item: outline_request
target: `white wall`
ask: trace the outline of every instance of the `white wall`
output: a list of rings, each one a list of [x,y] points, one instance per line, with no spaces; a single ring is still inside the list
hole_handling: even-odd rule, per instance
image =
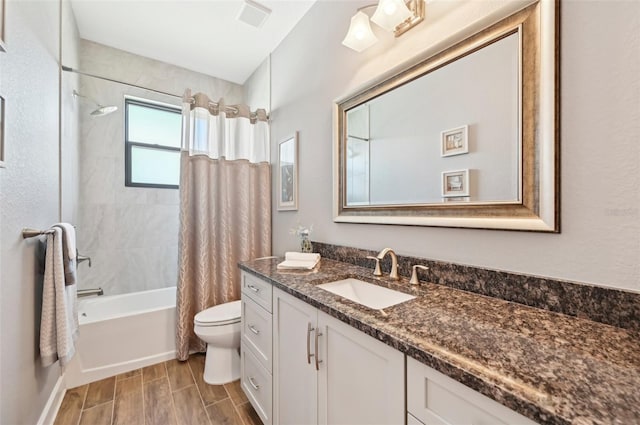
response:
[[[38,246],[37,239],[23,240],[21,233],[23,227],[46,228],[59,220],[58,211],[59,178],[58,173],[59,90],[58,53],[59,34],[58,27],[59,6],[56,1],[8,1],[6,5],[5,21],[7,53],[0,53],[0,94],[6,98],[5,120],[6,168],[0,170],[0,261],[2,265],[0,292],[0,424],[35,424],[61,372],[58,363],[48,368],[41,367],[38,346],[42,281],[36,254]]]
[[[248,104],[252,111],[258,109],[265,109],[268,113],[270,109],[270,57],[267,57],[256,69],[243,85],[245,93],[245,103]]]
[[[637,142],[640,138],[640,1],[566,1],[562,2],[561,39],[561,128],[562,234],[333,223],[332,217],[332,101],[365,82],[415,56],[437,50],[440,42],[460,29],[460,25],[475,26],[479,17],[488,16],[490,20],[512,6],[512,2],[491,1],[447,2],[434,1],[428,4],[426,22],[395,41],[391,35],[378,33],[381,42],[360,55],[340,45],[355,9],[368,2],[337,2],[320,0],[307,14],[272,55],[272,140],[277,141],[296,130],[300,137],[300,207],[298,212],[273,212],[273,251],[277,254],[296,249],[299,242],[287,232],[298,223],[314,225],[313,239],[329,243],[375,249],[391,246],[399,253],[441,260],[640,291],[640,146]]]
[[[79,266],[79,288],[102,287],[108,295],[175,286],[177,281],[179,206],[179,191],[175,189],[164,189],[125,187],[124,138],[124,96],[128,95],[181,106],[181,99],[96,78],[82,76],[79,93],[105,105],[118,105],[119,111],[102,117],[93,117],[88,114],[96,106],[87,102],[80,102],[80,196],[78,224],[78,250],[92,258],[93,265],[90,269],[85,262]],[[80,48],[80,69],[85,72],[166,92],[181,95],[187,87],[195,93],[200,91],[215,99],[222,97],[229,103],[243,102],[244,92],[240,85],[81,39]]]

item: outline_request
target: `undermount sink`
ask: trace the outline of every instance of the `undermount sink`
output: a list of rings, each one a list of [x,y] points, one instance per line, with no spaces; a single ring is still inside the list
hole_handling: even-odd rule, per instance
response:
[[[415,298],[415,296],[373,284],[353,278],[345,279],[317,285],[318,287],[355,302],[373,309],[383,309]]]

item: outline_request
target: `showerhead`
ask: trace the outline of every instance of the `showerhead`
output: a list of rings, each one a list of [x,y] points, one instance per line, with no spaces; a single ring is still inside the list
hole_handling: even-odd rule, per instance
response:
[[[98,108],[91,112],[90,115],[95,116],[103,116],[109,114],[118,110],[118,106],[104,106],[100,104],[92,99],[86,96],[80,94],[74,90],[73,92],[73,96],[82,98],[87,100],[95,104]]]

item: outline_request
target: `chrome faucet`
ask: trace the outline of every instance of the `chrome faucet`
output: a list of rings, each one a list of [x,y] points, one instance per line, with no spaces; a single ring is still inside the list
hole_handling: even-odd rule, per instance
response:
[[[397,270],[397,257],[394,251],[390,248],[385,248],[375,257],[379,260],[382,260],[388,252],[390,254],[392,262],[391,269],[389,276],[391,279],[395,279],[395,280],[399,279],[398,273]]]

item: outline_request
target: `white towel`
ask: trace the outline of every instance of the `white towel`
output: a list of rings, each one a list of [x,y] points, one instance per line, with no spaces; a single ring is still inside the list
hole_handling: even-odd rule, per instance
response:
[[[76,236],[75,228],[70,223],[58,223],[53,226],[58,227],[62,229],[62,245],[64,266],[65,282],[66,285],[72,285],[77,283],[77,259]]]
[[[313,253],[285,252],[285,260],[277,265],[277,269],[300,269],[311,270],[317,265],[320,260],[320,254]]]
[[[76,298],[77,290],[77,285],[65,285],[62,242],[62,229],[58,227],[51,227],[52,233],[47,235],[47,246],[46,253],[40,335],[40,351],[43,366],[49,366],[59,359],[63,368],[75,353],[75,342],[77,338],[79,327],[78,323]]]

